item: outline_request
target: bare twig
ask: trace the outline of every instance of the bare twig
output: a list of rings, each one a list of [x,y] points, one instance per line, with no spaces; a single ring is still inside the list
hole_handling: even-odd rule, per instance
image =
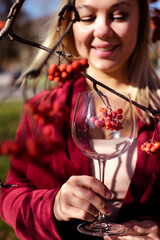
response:
[[[79,21],[79,17],[78,13],[75,8],[76,7],[71,7],[70,9],[70,5],[66,5],[61,11],[59,14],[60,15],[60,19],[58,23],[59,26],[60,22],[63,18],[64,13],[69,10],[68,9],[68,7],[70,11],[74,11],[75,15],[75,16],[69,23],[64,33],[63,34],[55,44],[51,50],[50,50],[48,55],[47,56],[41,64],[37,69],[34,69],[30,71],[25,74],[19,79],[17,83],[18,85],[22,83],[24,79],[27,79],[31,77],[35,77],[39,76],[43,68],[47,63],[51,56],[52,55],[53,55],[57,48],[64,38],[70,31],[73,25],[76,21]]]
[[[14,24],[23,4],[26,0],[16,0],[16,1],[12,6],[8,15],[7,20],[5,26],[0,32],[0,40],[8,35],[11,40],[15,40],[24,44],[39,48],[48,52],[49,53],[42,63],[38,68],[26,73],[19,79],[17,83],[18,85],[22,83],[24,79],[27,79],[27,82],[30,77],[35,77],[39,76],[43,68],[47,63],[52,54],[54,54],[54,53],[59,45],[62,41],[64,37],[68,34],[73,25],[76,21],[80,21],[80,18],[78,13],[75,7],[75,0],[68,0],[68,2],[63,8],[60,12],[59,14],[58,29],[61,25],[61,21],[63,20],[64,14],[70,12],[68,11],[73,11],[75,17],[69,23],[66,30],[57,42],[53,47],[54,48],[50,49],[38,43],[33,42],[22,38],[13,33],[13,28]],[[93,78],[83,71],[82,74],[87,78],[93,82],[94,86],[97,84],[124,99],[127,101],[128,100],[126,97],[105,85],[99,82]],[[143,106],[132,100],[132,102],[135,106],[148,113],[150,113],[154,116],[160,116],[160,112],[156,110],[147,108]]]
[[[7,17],[7,19],[4,27],[0,32],[0,40],[5,37],[11,32],[13,31],[13,27],[17,17],[25,1],[26,0],[16,0],[16,1],[12,6],[10,9],[10,11]]]
[[[125,97],[125,96],[111,88],[96,80],[86,73],[87,72],[82,71],[82,73],[81,71],[82,75],[89,79],[89,80],[93,82],[93,84],[96,88],[96,84],[106,89],[116,95],[127,101],[129,101],[128,98]],[[147,113],[151,113],[153,116],[157,116],[160,117],[160,111],[148,108],[132,100],[131,99],[132,104],[139,108]]]
[[[14,24],[18,15],[25,0],[17,0],[12,6],[8,15],[7,20],[4,27],[0,32],[0,41],[3,37],[4,39],[7,35],[11,40],[14,40],[23,44],[24,44],[38,48],[46,51],[49,52],[52,50],[38,43],[28,40],[25,39],[15,34],[13,30]]]
[[[24,44],[34,47],[44,50],[47,52],[50,52],[51,50],[51,49],[44,46],[38,43],[31,41],[25,39],[20,37],[21,36],[18,36],[11,31],[8,35],[11,40],[14,40],[23,44]]]

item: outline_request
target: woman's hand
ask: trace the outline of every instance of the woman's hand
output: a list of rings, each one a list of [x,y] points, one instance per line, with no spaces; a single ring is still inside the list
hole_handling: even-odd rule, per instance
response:
[[[120,236],[108,237],[104,237],[104,240],[111,240],[109,239],[116,240],[160,240],[160,230],[157,224],[154,222],[150,220],[145,220],[140,222],[135,220],[133,220],[123,224],[126,228],[126,233]]]
[[[111,214],[111,210],[107,204],[107,203],[106,199],[110,199],[111,197],[111,193],[106,186],[97,179],[95,177],[87,176],[73,176],[69,178],[69,179],[61,188],[57,194],[55,200],[54,206],[53,209],[55,218],[60,221],[67,221],[73,218],[88,221],[93,221],[98,214],[99,210],[102,214],[109,215]]]

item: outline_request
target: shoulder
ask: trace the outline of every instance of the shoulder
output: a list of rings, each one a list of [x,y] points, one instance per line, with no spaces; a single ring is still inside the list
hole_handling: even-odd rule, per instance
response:
[[[65,101],[67,97],[72,95],[71,92],[78,91],[84,91],[85,87],[85,79],[86,78],[82,77],[75,81],[76,82],[69,81],[63,84],[61,84],[53,88],[48,89],[43,91],[39,93],[33,97],[28,101],[31,105],[33,105],[37,103],[39,103],[43,101],[50,100],[51,102],[55,101],[55,100],[60,102],[64,102],[64,99]]]

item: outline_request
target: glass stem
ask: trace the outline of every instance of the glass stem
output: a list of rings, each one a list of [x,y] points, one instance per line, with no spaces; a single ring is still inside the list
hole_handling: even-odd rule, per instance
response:
[[[103,184],[104,182],[105,173],[106,159],[100,159],[99,161],[98,159],[99,165],[99,179]],[[100,212],[99,211],[98,219],[96,219],[100,222],[103,222],[104,218],[105,220],[105,215]]]

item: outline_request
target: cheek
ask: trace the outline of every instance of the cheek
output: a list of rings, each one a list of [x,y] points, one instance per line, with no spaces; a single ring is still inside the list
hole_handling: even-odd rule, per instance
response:
[[[132,26],[134,27],[129,26],[124,29],[124,28],[119,31],[119,36],[121,40],[123,51],[128,52],[128,54],[132,54],[132,53],[134,50],[136,46],[137,40],[137,27]]]
[[[82,50],[83,52],[87,50],[88,42],[88,35],[87,31],[84,31],[84,29],[75,24],[73,28],[73,34],[76,48],[79,54],[82,54]]]
[[[133,24],[135,23],[127,25],[120,29],[119,30],[119,35],[124,43],[131,42],[133,44],[135,44],[135,42],[137,39],[138,28],[137,24]]]

